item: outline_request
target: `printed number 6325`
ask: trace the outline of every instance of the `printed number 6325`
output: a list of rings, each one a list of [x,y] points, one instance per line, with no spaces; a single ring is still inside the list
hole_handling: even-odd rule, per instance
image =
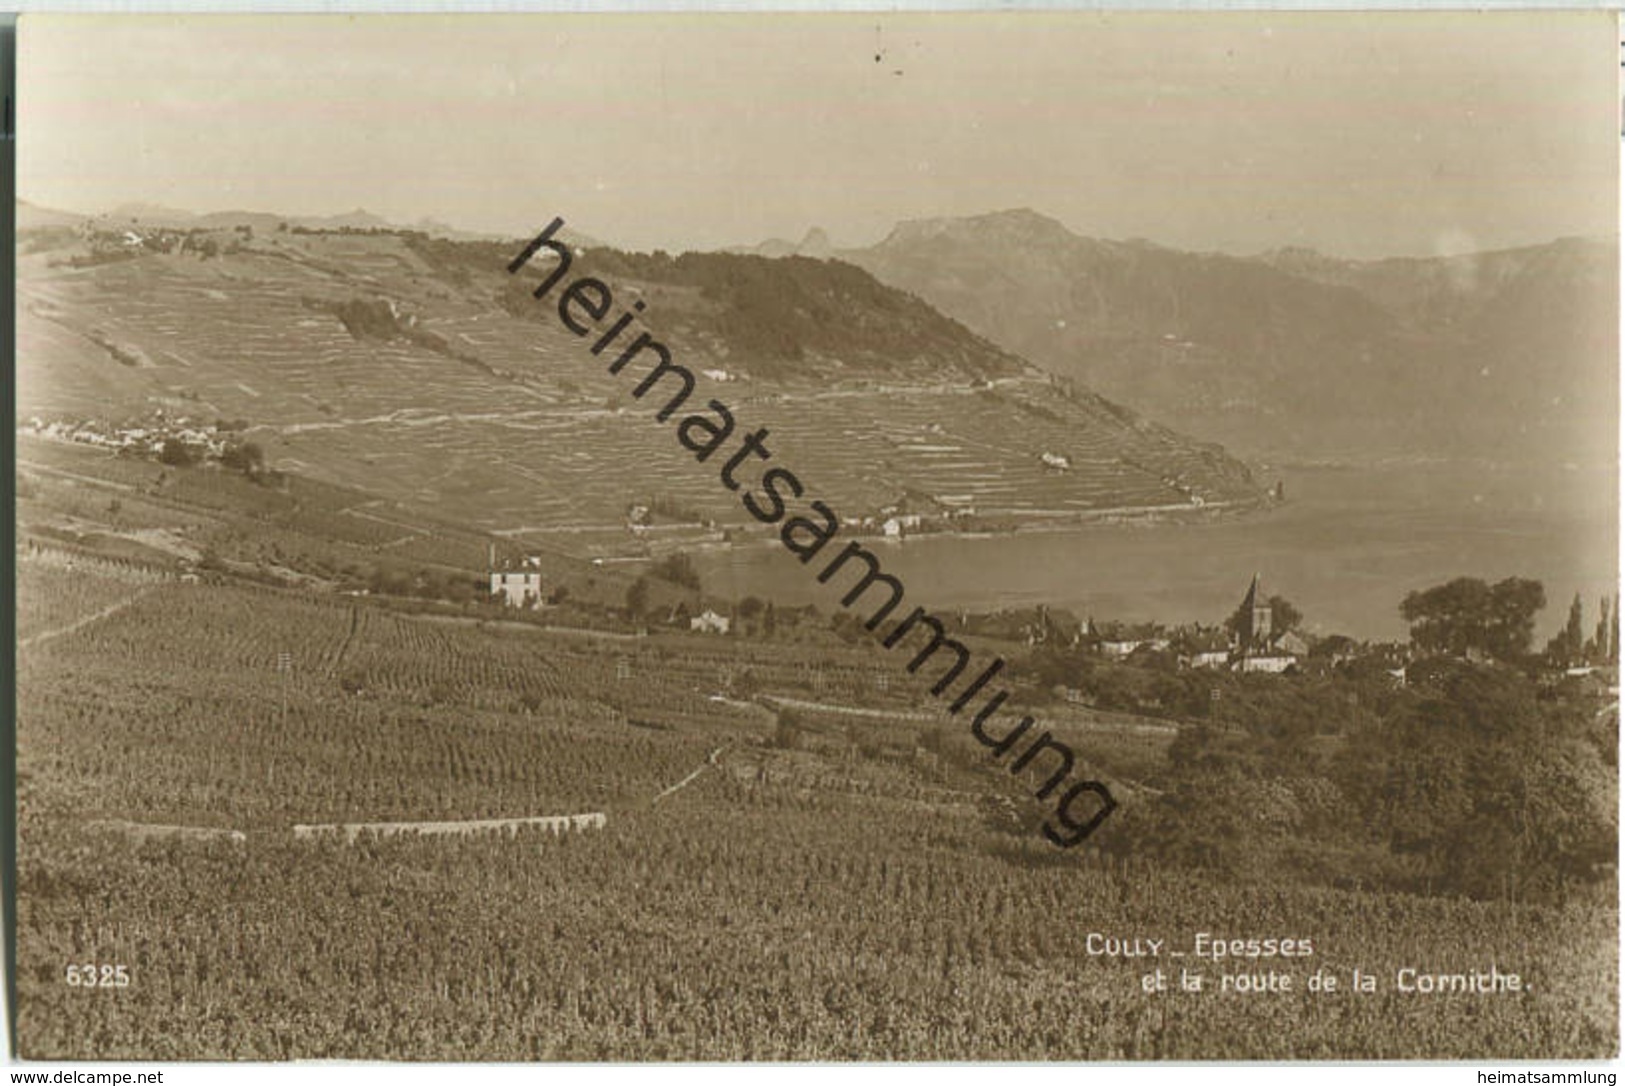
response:
[[[131,981],[127,966],[123,964],[69,964],[66,968],[65,982],[71,987],[96,988],[121,988],[129,986]]]

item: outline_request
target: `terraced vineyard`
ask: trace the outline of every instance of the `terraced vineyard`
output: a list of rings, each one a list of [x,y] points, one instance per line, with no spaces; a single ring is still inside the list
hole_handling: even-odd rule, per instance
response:
[[[874,648],[676,635],[614,641],[384,610],[372,603],[279,590],[160,581],[121,611],[23,651],[19,679],[19,1008],[26,1055],[36,1058],[1000,1058],[1204,1058],[1602,1056],[1614,1051],[1613,907],[1581,893],[1559,909],[1284,886],[1262,889],[1083,849],[1060,857],[1019,822],[1008,776],[915,750],[928,730],[905,683],[876,692]],[[1198,932],[1312,936],[1316,967],[1385,977],[1378,995],[1145,995],[1136,965],[1089,955],[1086,933],[1130,930],[1187,942]],[[1534,989],[1522,997],[1402,995],[1387,982],[1398,968],[1467,969],[1491,960],[1522,972]],[[802,739],[783,743],[769,709],[709,693],[741,668],[778,704],[798,706]],[[464,822],[591,813],[607,812],[592,833],[474,834]],[[131,988],[90,994],[63,984],[64,965],[86,959],[128,965]],[[437,823],[432,836],[295,835],[296,824]],[[24,568],[33,592],[58,587],[58,570]],[[845,698],[868,708],[857,714],[818,707]]]
[[[703,738],[682,739],[627,727],[626,712],[696,711],[704,698],[647,678],[622,706],[611,657],[561,638],[488,632],[272,591],[176,585],[149,593],[115,615],[28,653],[20,679],[40,723],[25,732],[21,768],[49,779],[54,769],[72,767],[94,784],[96,801],[77,816],[182,823],[191,815],[243,829],[316,821],[517,816],[590,809],[645,797],[704,758]],[[154,656],[163,660],[162,680],[154,679]]]
[[[540,302],[513,312],[501,303],[509,281],[497,246],[474,247],[451,264],[429,262],[401,236],[276,235],[214,260],[158,253],[88,268],[65,267],[60,249],[27,255],[19,272],[20,415],[95,417],[147,414],[156,404],[183,415],[247,419],[274,467],[435,507],[449,517],[491,528],[623,523],[626,505],[660,498],[732,524],[747,520],[736,501],[630,398],[630,384],[608,373]],[[710,306],[684,289],[634,281],[620,285],[650,297],[649,324],[693,370],[722,369],[743,380],[700,388],[737,408],[742,423],[769,428],[773,452],[849,516],[871,513],[909,493],[989,515],[1021,517],[1216,507],[1258,500],[1258,489],[1239,464],[1084,393],[1066,394],[1045,377],[932,313],[926,323],[933,340],[1004,375],[976,392],[972,374],[946,356],[936,370],[906,352],[882,360],[897,374],[810,355],[796,367],[760,362],[702,321]],[[398,336],[353,336],[330,307],[383,298],[404,315]],[[775,265],[759,261],[748,274],[779,275]]]
[[[57,636],[96,615],[134,600],[145,587],[157,582],[159,578],[134,570],[121,570],[110,563],[76,562],[26,556],[19,562],[16,584],[17,613],[16,618],[19,642],[25,645]]]

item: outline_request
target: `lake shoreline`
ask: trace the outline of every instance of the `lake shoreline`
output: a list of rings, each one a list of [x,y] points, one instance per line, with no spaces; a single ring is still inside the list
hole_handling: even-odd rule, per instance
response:
[[[1424,468],[1409,464],[1387,468],[1279,469],[1287,499],[1215,516],[1048,523],[1005,533],[925,533],[900,540],[872,537],[886,570],[906,582],[910,597],[929,609],[990,611],[1043,604],[1102,619],[1217,624],[1235,607],[1255,572],[1262,575],[1267,592],[1284,594],[1304,611],[1309,630],[1385,641],[1407,636],[1397,608],[1405,593],[1459,576],[1531,576],[1545,584],[1548,602],[1537,623],[1541,640],[1559,625],[1568,600],[1578,591],[1586,600],[1617,591],[1617,500],[1611,473],[1511,468],[1494,472],[1456,462]],[[709,591],[738,598],[751,594],[783,604],[839,608],[839,598],[768,537],[690,548]]]

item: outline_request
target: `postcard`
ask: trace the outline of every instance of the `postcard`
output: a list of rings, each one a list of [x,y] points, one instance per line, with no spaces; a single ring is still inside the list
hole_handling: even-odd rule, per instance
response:
[[[273,16],[24,16],[19,25],[16,236],[16,1052],[28,1061],[1099,1061],[1602,1060],[1618,1056],[1619,33],[1613,13],[867,13]]]

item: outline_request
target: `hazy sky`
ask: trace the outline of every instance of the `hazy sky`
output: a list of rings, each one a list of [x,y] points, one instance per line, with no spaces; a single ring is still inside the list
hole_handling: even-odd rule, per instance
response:
[[[1084,234],[1245,253],[1292,243],[1353,256],[1455,252],[1617,229],[1618,42],[1613,14],[970,15],[159,17],[23,17],[19,38],[19,193],[43,205],[96,212],[135,200],[201,211],[241,209],[324,215],[362,207],[400,222],[431,216],[470,229],[525,233],[559,213],[573,227],[620,245],[677,249],[749,243],[823,226],[840,246],[878,241],[897,220],[1031,206]]]

